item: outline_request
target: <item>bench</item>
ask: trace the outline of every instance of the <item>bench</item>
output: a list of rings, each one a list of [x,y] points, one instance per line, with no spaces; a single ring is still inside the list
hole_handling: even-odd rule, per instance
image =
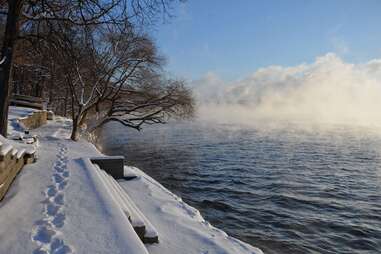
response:
[[[157,243],[159,242],[157,230],[155,228],[152,224],[144,215],[134,203],[133,201],[126,192],[119,184],[115,179],[104,170],[96,163],[94,163],[94,169],[96,174],[99,178],[107,190],[109,194],[111,199],[119,206],[126,216],[130,222],[136,233],[142,241],[144,243]]]
[[[97,164],[98,166],[109,174],[116,179],[122,179],[124,176],[124,156],[102,156],[98,157],[94,157],[90,158],[90,160],[93,164]]]

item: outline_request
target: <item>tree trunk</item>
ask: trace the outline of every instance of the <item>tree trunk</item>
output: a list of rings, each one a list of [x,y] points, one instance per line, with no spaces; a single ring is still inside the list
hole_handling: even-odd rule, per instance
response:
[[[3,43],[1,51],[0,76],[0,135],[7,136],[8,117],[9,95],[11,83],[12,61],[15,44],[18,33],[18,21],[22,5],[23,0],[8,0],[8,11]]]
[[[67,106],[68,102],[69,90],[66,88],[64,103],[64,109],[63,116],[66,117],[67,117]]]
[[[82,107],[80,107],[78,114],[74,117],[72,117],[73,121],[72,124],[72,128],[71,139],[74,141],[78,141],[79,139],[79,135],[78,131],[81,123],[82,115],[83,117]]]
[[[79,122],[79,126],[83,126],[81,125],[85,124],[86,119],[87,115],[87,112],[89,111],[85,111],[82,115],[80,121]]]
[[[71,140],[76,141],[77,141],[79,137],[78,136],[78,118],[76,117],[77,118],[73,119],[72,131],[71,136]]]
[[[72,106],[72,121],[73,119],[72,126],[71,140],[76,141],[79,139],[79,135],[78,130],[81,120],[82,117],[84,112],[83,113],[83,108],[81,105],[78,109],[78,113],[76,114],[74,110],[74,96],[72,93],[72,100],[71,98]]]

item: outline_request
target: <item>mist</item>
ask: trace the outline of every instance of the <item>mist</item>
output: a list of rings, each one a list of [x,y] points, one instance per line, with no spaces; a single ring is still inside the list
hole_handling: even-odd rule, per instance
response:
[[[248,124],[261,122],[278,123],[327,124],[337,124],[369,126],[381,126],[381,59],[377,59],[361,64],[354,64],[345,62],[339,57],[331,52],[323,56],[317,57],[313,63],[299,65],[290,67],[274,66],[259,69],[252,74],[245,78],[234,82],[225,82],[215,74],[209,73],[202,78],[192,83],[198,102],[198,118],[203,121],[242,123]]]

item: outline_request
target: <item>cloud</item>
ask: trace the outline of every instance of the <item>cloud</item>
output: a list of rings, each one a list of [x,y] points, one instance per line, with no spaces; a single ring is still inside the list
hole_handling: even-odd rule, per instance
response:
[[[321,124],[331,123],[336,124],[369,125],[381,126],[381,59],[373,60],[363,64],[356,64],[346,63],[333,52],[317,58],[313,63],[289,67],[273,66],[262,68],[245,78],[237,81],[228,83],[222,80],[215,73],[209,73],[201,79],[192,83],[199,101],[199,117],[204,120],[247,123],[264,122],[291,122]]]
[[[197,80],[191,82],[191,85],[194,89],[194,93],[200,105],[201,104],[211,104],[220,103],[224,102],[225,91],[224,91],[227,86],[226,82],[219,78],[217,74],[213,72],[207,72],[201,79]]]

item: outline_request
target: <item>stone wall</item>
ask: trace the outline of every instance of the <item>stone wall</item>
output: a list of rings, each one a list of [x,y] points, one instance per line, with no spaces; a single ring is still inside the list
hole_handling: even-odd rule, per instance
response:
[[[32,114],[26,117],[20,118],[17,120],[27,129],[34,129],[39,127],[47,123],[47,118],[48,112],[46,111],[36,111]]]
[[[31,146],[23,144],[18,144],[14,142],[11,142],[0,135],[0,201],[3,199],[11,184],[24,165],[35,161],[35,149]],[[36,111],[31,114],[25,117],[17,119],[19,123],[23,128],[28,129],[32,129],[37,128],[41,126],[47,122],[47,111]]]
[[[29,151],[24,150],[26,149],[17,149],[7,144],[1,144],[0,147],[0,201],[2,200],[16,176],[18,174],[25,164],[32,163],[35,161],[35,150]]]

